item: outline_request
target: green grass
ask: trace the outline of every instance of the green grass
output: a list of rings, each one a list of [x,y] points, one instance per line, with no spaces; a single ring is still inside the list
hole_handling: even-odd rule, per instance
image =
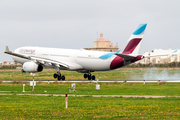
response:
[[[96,92],[95,87],[96,84],[91,82],[87,83],[76,83],[76,92],[70,92],[69,89],[73,90],[71,89],[71,83],[45,83],[39,82],[35,88],[35,92],[32,92],[32,88],[26,83],[25,89],[25,93],[22,92],[22,83],[16,82],[12,83],[0,83],[0,91],[5,91],[0,93],[1,94],[7,94],[5,95],[0,95],[0,119],[180,119],[180,98],[176,96],[180,96],[180,83],[167,83],[160,85],[156,83],[148,83],[144,85],[143,83],[116,83],[118,82],[110,83],[101,83],[99,92]],[[89,96],[85,97],[68,97],[68,107],[69,108],[65,109],[65,97],[56,97],[52,94],[64,94],[66,93],[76,95],[156,95],[171,96],[173,97],[157,98],[134,98],[112,97],[93,97]],[[32,94],[49,94],[48,96],[38,96]],[[6,92],[10,90],[12,92]],[[33,95],[25,95],[27,94],[31,94]]]
[[[180,72],[180,70],[179,69],[158,69],[154,69],[152,70],[149,68],[136,69],[126,68],[122,68],[118,70],[107,71],[99,72],[91,72],[93,73],[91,74],[96,76],[96,79],[103,80],[143,80],[144,78],[144,74],[146,73],[150,73],[151,70],[151,75],[152,73],[156,74],[158,73],[160,74],[163,70],[167,70],[166,71],[168,74],[169,75],[179,74]],[[0,80],[32,80],[32,76],[30,76],[30,73],[21,73],[21,70],[1,70],[0,73]],[[57,80],[53,78],[53,74],[57,72],[56,71],[52,69],[45,69],[44,71],[37,73],[36,72],[35,80]],[[61,74],[66,76],[66,80],[85,80],[83,77],[83,73],[79,73],[75,71],[61,71]]]
[[[180,98],[170,97],[172,98],[158,98],[154,99],[136,98],[129,98],[113,97],[115,98],[105,97],[96,98],[90,97],[68,97],[68,109],[65,108],[65,97],[58,97],[50,96],[46,97],[42,96],[19,96],[15,95],[9,96],[5,95],[0,97],[0,119],[180,119]]]
[[[68,94],[87,95],[153,95],[172,96],[180,96],[180,83],[166,83],[162,85],[160,85],[157,83],[146,83],[145,85],[142,83],[116,83],[118,82],[110,83],[98,83],[100,84],[100,88],[99,92],[96,92],[96,83],[89,82],[89,83],[82,82],[80,83],[75,83],[76,85],[76,92],[74,93],[75,92],[70,92],[70,90],[72,91],[71,82],[67,83],[61,83],[63,82],[57,83],[41,83],[36,82],[37,86],[35,86],[35,93],[40,94],[63,94],[68,93]],[[9,93],[19,94],[17,93],[22,93],[23,89],[23,87],[22,83],[17,83],[19,82],[15,83],[1,83],[0,86],[0,91],[12,91]],[[27,84],[26,82],[25,91],[28,91],[23,94],[29,93],[27,94],[35,94],[32,92],[32,86],[30,86],[28,82]]]
[[[100,83],[100,90],[97,92],[95,88],[96,83],[92,82],[84,82],[76,83],[76,92],[70,92],[72,89],[71,82],[64,83],[62,82],[45,83],[41,82],[37,82],[37,86],[35,86],[35,92],[32,92],[32,88],[27,81],[25,82],[20,82],[14,81],[17,80],[32,80],[32,76],[27,73],[23,74],[19,71],[0,71],[0,80],[7,79],[14,80],[12,83],[6,83],[0,82],[0,119],[67,119],[110,119],[180,119],[180,83],[145,83],[147,84],[133,82],[135,83],[122,82],[120,83],[116,82],[108,83]],[[119,70],[110,71],[104,72],[97,72],[93,73],[101,80],[108,79],[116,80],[117,79],[124,80],[128,80],[128,79],[141,77],[147,71],[143,69],[121,69]],[[91,97],[91,95],[145,95],[168,96],[164,98],[134,98],[112,97]],[[55,72],[50,70],[46,70],[43,72],[37,73],[34,80],[54,80],[51,75]],[[72,79],[79,80],[77,79],[83,80],[82,74],[75,72],[63,71],[61,73]],[[85,97],[76,97],[68,96],[68,109],[65,108],[65,97],[53,96],[53,94],[61,94],[65,95],[66,92],[70,95],[88,95]],[[178,68],[166,71],[171,75],[178,73],[179,72]],[[23,88],[23,83],[26,83],[25,90],[27,92],[22,92]],[[35,94],[48,94],[48,96],[38,96]],[[163,71],[163,69],[158,70],[152,71],[156,73]]]

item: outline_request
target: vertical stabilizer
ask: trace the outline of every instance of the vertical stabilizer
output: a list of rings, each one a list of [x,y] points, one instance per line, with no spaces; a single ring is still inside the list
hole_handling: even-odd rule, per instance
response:
[[[142,40],[147,24],[145,23],[141,23],[143,24],[139,24],[135,31],[133,33],[128,40],[125,47],[124,48],[123,50],[122,48],[122,54],[136,54],[134,55],[138,54],[141,42],[142,42]]]

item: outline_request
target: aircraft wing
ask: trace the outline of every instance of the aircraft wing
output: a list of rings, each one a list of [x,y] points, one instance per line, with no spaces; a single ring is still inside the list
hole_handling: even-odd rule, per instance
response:
[[[53,60],[49,59],[42,58],[36,57],[31,57],[31,60],[38,64],[44,65],[48,65],[56,67],[60,67],[69,68],[69,65],[66,63]]]
[[[29,56],[27,56],[15,53],[11,51],[10,52],[8,46],[6,46],[6,49],[4,53],[8,54],[22,58],[27,59],[29,59],[30,61],[31,57]]]
[[[9,54],[13,56],[16,56],[22,58],[31,60],[36,63],[38,64],[45,65],[50,65],[56,67],[63,67],[68,69],[69,67],[69,65],[63,62],[61,62],[49,59],[36,57],[29,56],[16,53],[15,53],[11,51],[10,52],[8,46],[6,46],[6,49],[4,53]]]

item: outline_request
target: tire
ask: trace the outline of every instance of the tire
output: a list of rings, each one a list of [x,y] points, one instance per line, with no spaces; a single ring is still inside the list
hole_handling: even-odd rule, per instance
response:
[[[57,78],[59,82],[61,80],[61,76],[59,76]]]
[[[55,78],[59,77],[58,76],[56,73],[52,76]]]
[[[85,80],[88,76],[87,74],[84,74],[84,75]]]
[[[65,76],[64,75],[60,78],[64,81],[65,80]]]
[[[95,80],[95,76],[93,74],[92,79],[93,80]]]
[[[91,76],[88,76],[88,80],[91,80]]]
[[[22,69],[21,72],[24,73],[26,72]]]

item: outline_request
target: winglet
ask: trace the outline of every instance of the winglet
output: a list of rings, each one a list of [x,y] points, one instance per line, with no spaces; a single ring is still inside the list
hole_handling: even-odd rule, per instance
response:
[[[171,53],[175,53],[179,50],[177,48],[176,50]]]
[[[9,52],[9,49],[7,45],[6,48],[5,52]]]

